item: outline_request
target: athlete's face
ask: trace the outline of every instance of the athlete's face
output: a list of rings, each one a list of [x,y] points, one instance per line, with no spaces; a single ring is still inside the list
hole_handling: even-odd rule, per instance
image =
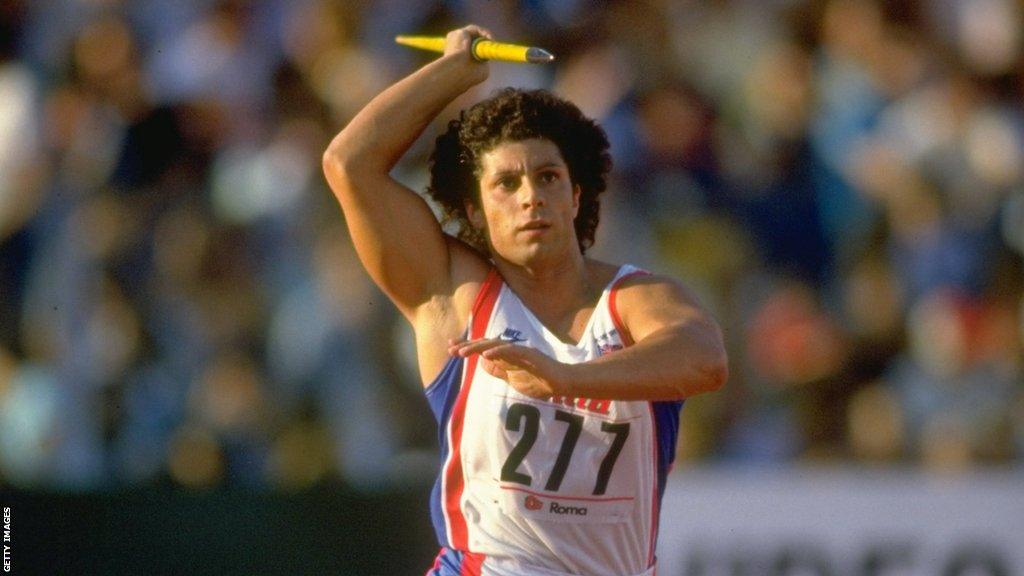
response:
[[[480,172],[481,210],[468,206],[468,214],[474,225],[485,229],[493,255],[518,264],[529,264],[545,258],[563,258],[570,250],[579,251],[573,221],[578,211],[580,190],[571,181],[568,167],[557,146],[546,138],[502,142],[480,158]]]

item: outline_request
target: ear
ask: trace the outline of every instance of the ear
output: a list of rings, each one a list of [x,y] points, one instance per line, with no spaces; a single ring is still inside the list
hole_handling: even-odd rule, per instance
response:
[[[476,206],[473,202],[466,200],[464,204],[467,216],[472,226],[480,230],[484,230],[486,226],[486,222],[482,210]]]
[[[573,200],[572,204],[573,208],[573,218],[575,219],[578,214],[580,205],[580,199],[582,191],[580,186],[577,184],[573,184]]]

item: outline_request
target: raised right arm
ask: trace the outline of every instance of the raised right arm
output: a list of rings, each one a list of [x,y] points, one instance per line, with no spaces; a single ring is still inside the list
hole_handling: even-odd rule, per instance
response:
[[[421,197],[392,178],[389,172],[430,122],[456,97],[487,78],[489,71],[487,63],[475,61],[470,54],[472,38],[490,34],[473,25],[448,33],[445,54],[392,86],[373,99],[331,142],[323,157],[323,167],[328,182],[344,212],[357,254],[372,278],[392,300],[403,314],[412,321],[418,308],[436,296],[451,295],[453,288],[453,261],[470,258],[468,249],[446,237],[430,209]]]

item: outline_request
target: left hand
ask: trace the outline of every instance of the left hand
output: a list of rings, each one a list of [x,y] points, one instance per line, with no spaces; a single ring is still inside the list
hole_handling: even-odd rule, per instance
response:
[[[474,354],[481,354],[481,367],[488,373],[505,381],[520,393],[535,398],[547,398],[564,394],[562,390],[568,365],[557,361],[537,350],[526,346],[520,346],[498,338],[458,342],[449,340],[449,354],[468,357]]]

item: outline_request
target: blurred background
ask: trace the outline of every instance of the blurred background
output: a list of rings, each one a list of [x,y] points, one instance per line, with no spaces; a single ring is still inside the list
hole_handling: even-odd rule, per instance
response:
[[[423,572],[433,556],[426,497],[437,466],[436,427],[420,391],[410,330],[360,268],[319,165],[325,144],[371,97],[433,57],[393,44],[396,33],[438,33],[473,21],[491,29],[497,38],[544,47],[558,56],[552,66],[493,65],[489,81],[455,103],[411,150],[394,175],[415,190],[424,190],[433,135],[459,110],[504,85],[547,88],[575,102],[608,130],[615,164],[593,255],[678,276],[693,287],[725,328],[732,374],[724,390],[685,403],[674,485],[691,495],[736,479],[722,502],[799,491],[823,498],[792,503],[806,514],[860,490],[867,507],[941,483],[924,508],[978,498],[962,515],[1007,511],[1024,519],[1024,264],[1024,2],[1017,0],[781,0],[582,2],[577,0],[353,1],[303,0],[4,0],[0,5],[0,484],[5,506],[14,501],[14,567],[51,573],[226,573],[394,574]],[[882,566],[867,548],[824,544],[804,563],[786,542],[746,558],[729,549],[667,559],[672,574],[839,573]],[[896,558],[905,574],[1021,574],[1024,523],[1008,518],[1005,533],[962,536],[982,545],[957,561],[957,534],[937,537]],[[684,530],[701,528],[684,505],[661,542],[690,543]],[[853,538],[884,539],[889,521],[881,517]],[[284,538],[292,554],[271,551]]]

